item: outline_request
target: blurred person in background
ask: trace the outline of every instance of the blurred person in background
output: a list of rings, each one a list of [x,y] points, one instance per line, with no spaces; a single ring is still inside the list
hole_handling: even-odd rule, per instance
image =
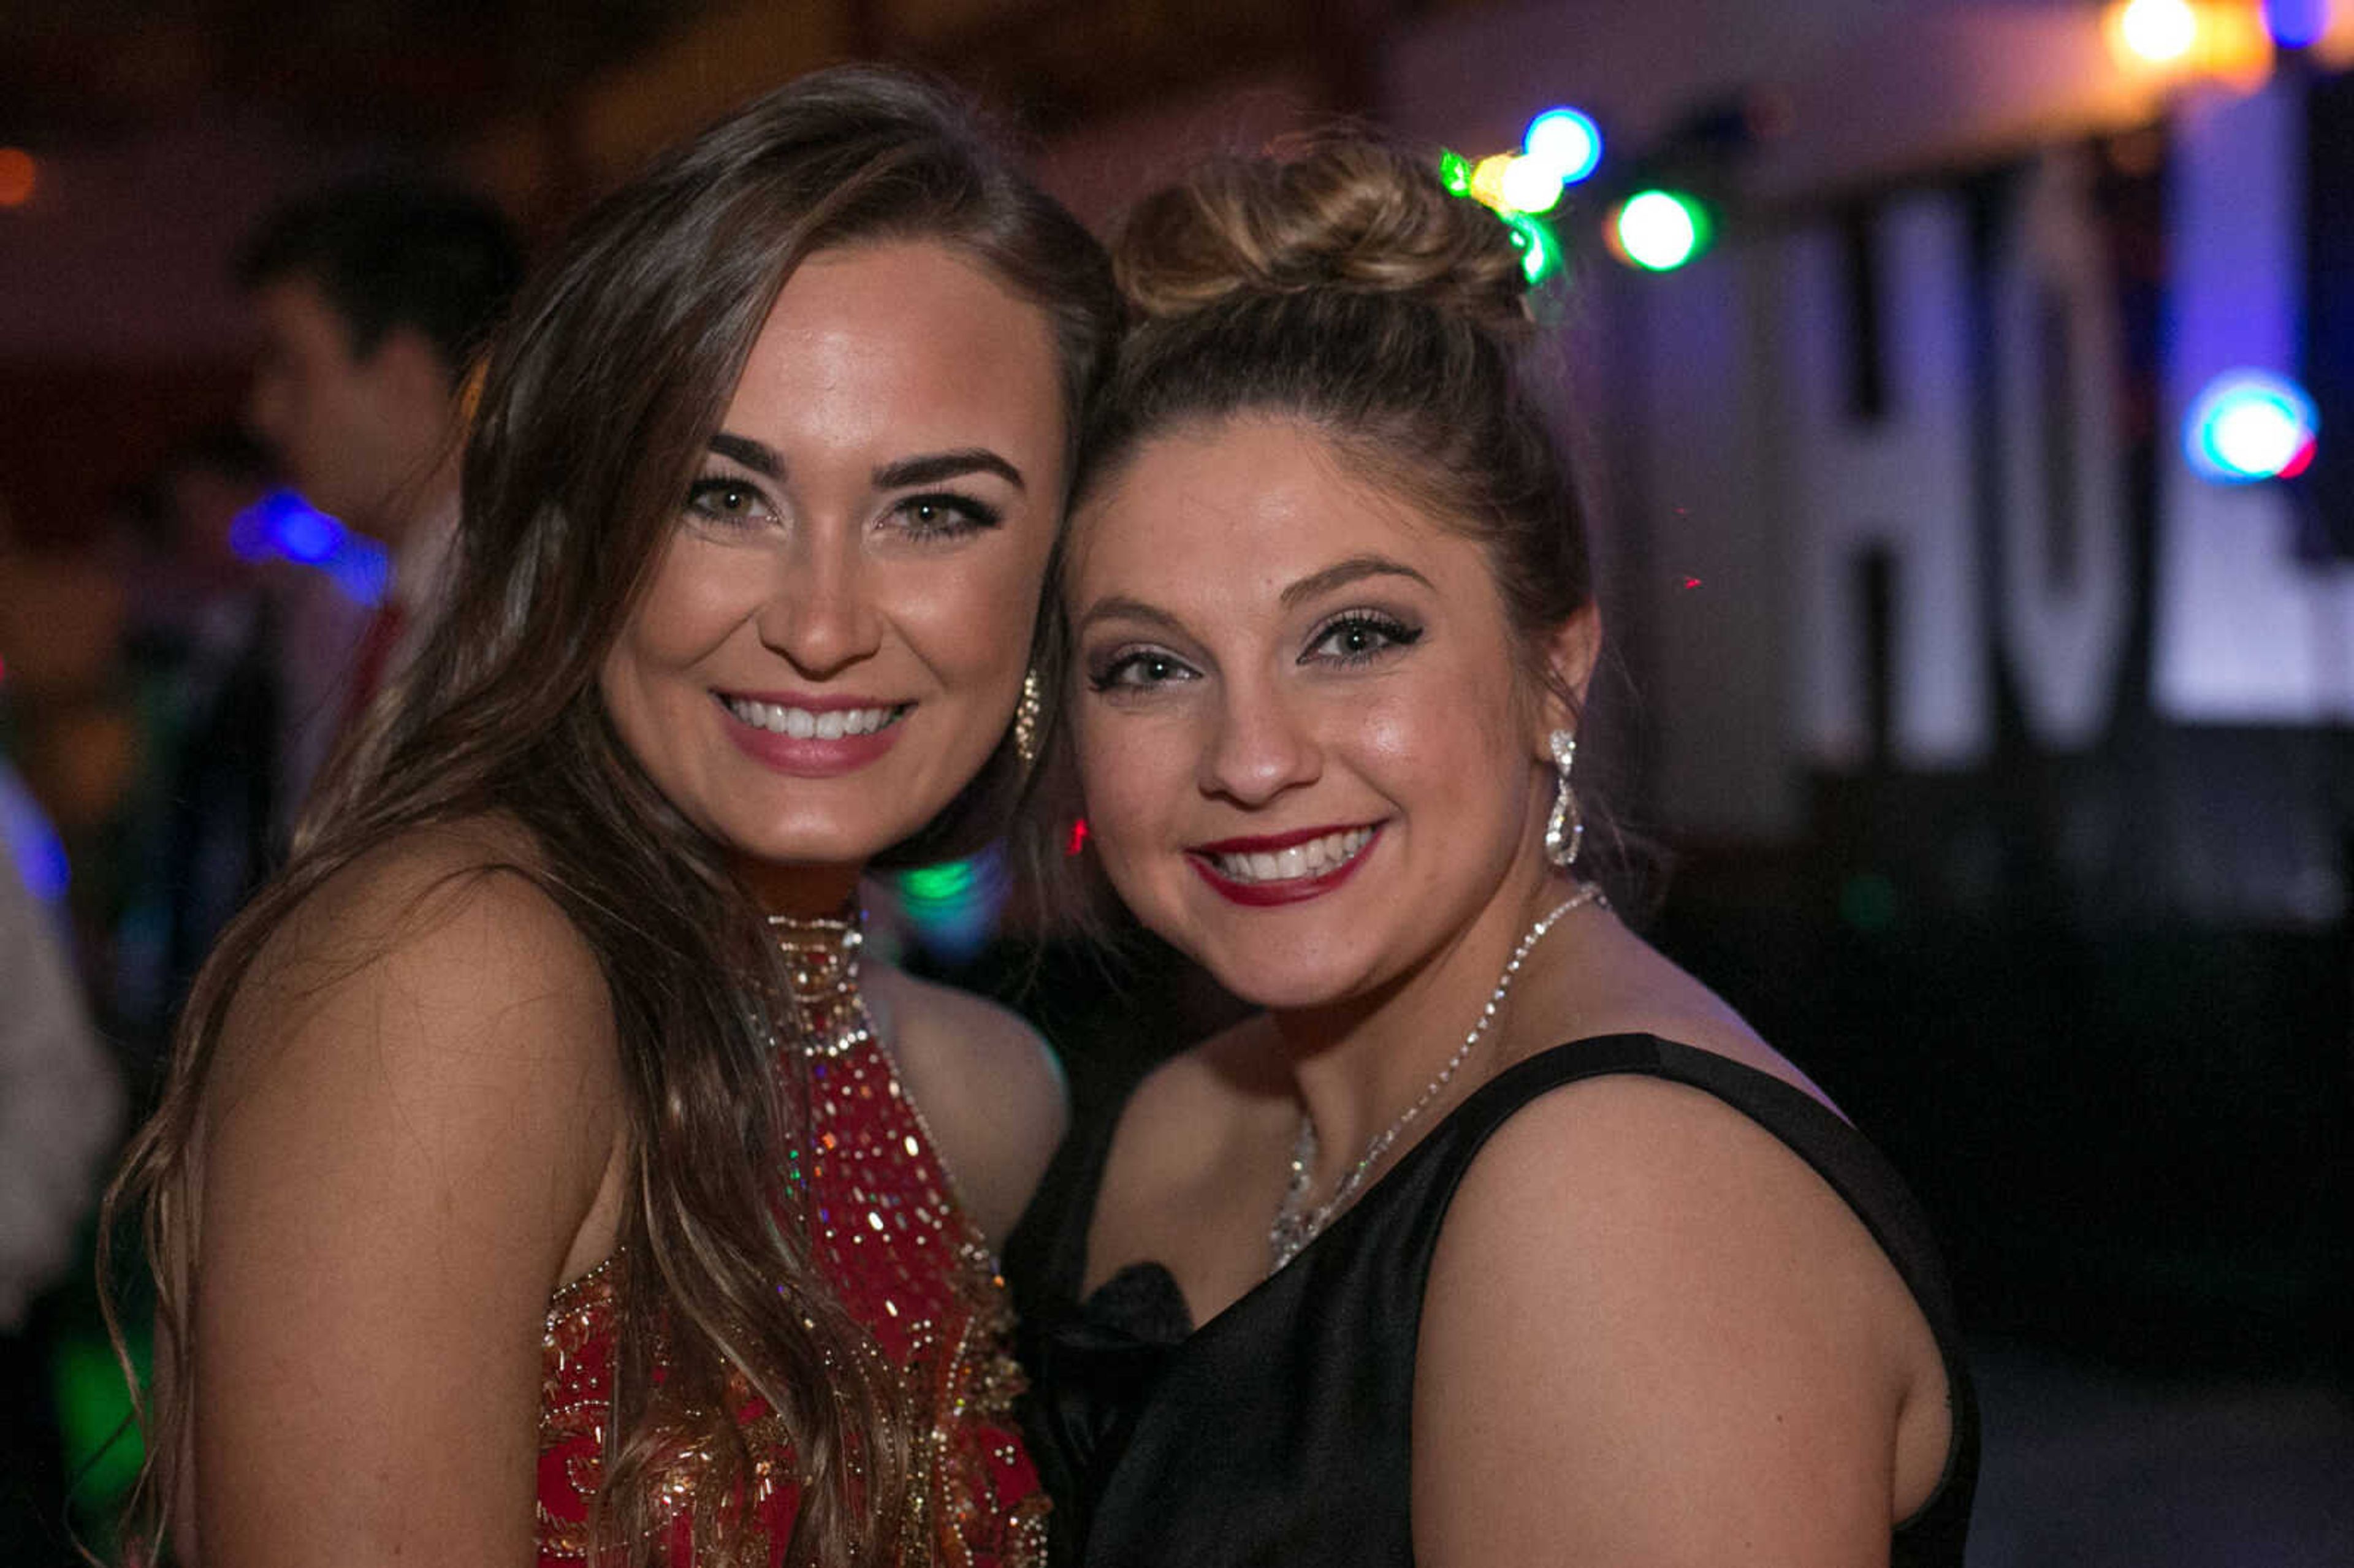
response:
[[[103,1161],[113,1148],[123,1110],[122,1085],[91,1025],[67,952],[59,898],[65,870],[62,851],[40,810],[5,759],[0,761],[0,1559],[12,1564],[67,1561],[62,1530],[67,1483],[50,1369],[57,1326],[42,1299],[84,1256],[82,1226],[94,1207]]]
[[[324,571],[287,559],[266,535],[266,502],[278,477],[267,453],[238,428],[222,425],[185,440],[122,507],[122,578],[129,589],[126,659],[138,709],[141,760],[126,827],[125,881],[105,983],[108,1021],[143,1082],[197,965],[228,919],[282,855],[293,811],[333,736],[342,696],[319,673],[345,671],[366,614]]]
[[[522,279],[522,251],[507,219],[482,196],[423,180],[376,177],[332,187],[287,206],[263,223],[240,256],[237,270],[262,340],[249,403],[249,418],[309,503],[388,547],[394,562],[390,589],[362,635],[337,705],[345,728],[414,654],[419,628],[441,591],[445,558],[455,528],[468,370]]]
[[[141,779],[142,756],[136,702],[122,654],[129,604],[120,563],[102,536],[47,547],[24,544],[5,510],[0,507],[0,747],[50,823],[75,874],[65,895],[72,961],[89,996],[101,993],[128,865],[124,827]]]

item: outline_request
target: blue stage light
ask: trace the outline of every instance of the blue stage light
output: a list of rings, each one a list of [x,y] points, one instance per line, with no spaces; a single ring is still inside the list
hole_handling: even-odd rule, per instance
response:
[[[2316,44],[2328,29],[2329,0],[2265,0],[2263,8],[2264,23],[2275,45],[2284,49],[2302,49]]]
[[[1604,147],[1602,135],[1593,118],[1574,108],[1556,107],[1534,116],[1525,130],[1523,146],[1526,156],[1555,175],[1563,185],[1575,185],[1592,175],[1601,162]]]

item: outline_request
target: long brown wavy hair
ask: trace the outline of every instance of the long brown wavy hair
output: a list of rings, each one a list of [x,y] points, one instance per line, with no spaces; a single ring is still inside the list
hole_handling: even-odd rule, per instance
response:
[[[800,261],[828,248],[879,239],[938,240],[972,258],[1050,318],[1058,349],[1072,443],[1117,325],[1116,299],[1101,247],[1020,172],[958,99],[897,72],[848,67],[806,77],[740,108],[597,206],[525,294],[489,354],[462,463],[462,514],[450,598],[415,666],[339,757],[283,870],[229,926],[194,985],[159,1109],[137,1137],[107,1200],[107,1221],[137,1213],[157,1291],[158,1361],[186,1366],[196,1245],[192,1144],[228,1004],[260,948],[304,899],[369,849],[423,826],[493,816],[520,825],[533,842],[520,870],[558,904],[599,958],[614,1012],[625,1089],[631,1179],[621,1229],[615,1412],[597,1520],[603,1561],[645,1561],[653,1551],[653,1482],[667,1461],[693,1449],[707,1457],[706,1496],[744,1497],[748,1460],[726,1390],[749,1385],[786,1424],[803,1492],[788,1560],[830,1565],[905,1561],[929,1546],[902,1539],[918,1413],[818,1272],[776,1174],[803,1124],[796,1094],[781,1094],[760,994],[782,995],[788,981],[723,848],[692,827],[650,781],[607,720],[596,680],[602,658],[635,606],[774,297]],[[142,1413],[150,1456],[131,1505],[132,1540],[161,1547],[188,1457],[186,1377],[161,1379]],[[897,863],[956,853],[1002,828],[1022,770],[1006,746]]]

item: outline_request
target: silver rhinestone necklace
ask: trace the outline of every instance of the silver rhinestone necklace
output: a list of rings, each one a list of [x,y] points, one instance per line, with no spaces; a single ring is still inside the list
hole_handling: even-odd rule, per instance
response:
[[[1288,1184],[1268,1231],[1269,1276],[1281,1269],[1327,1225],[1356,1192],[1403,1132],[1438,1097],[1469,1057],[1495,1019],[1525,959],[1564,914],[1591,903],[1607,904],[1598,885],[1587,883],[1537,920],[1524,935],[1505,965],[1487,1001],[1460,1044],[1418,1097],[1397,1118],[1373,1137],[1355,1163],[1341,1176],[1330,1198],[1310,1211],[1306,1204],[1319,1144],[1312,1118],[1303,1107],[1291,1155]]]

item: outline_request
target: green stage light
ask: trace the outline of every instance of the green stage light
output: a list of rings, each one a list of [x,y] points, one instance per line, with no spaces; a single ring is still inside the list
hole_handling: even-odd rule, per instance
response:
[[[1706,210],[1693,197],[1655,187],[1637,193],[1619,207],[1608,225],[1608,236],[1614,251],[1632,265],[1652,271],[1669,271],[1687,264],[1707,249],[1712,228]]]

